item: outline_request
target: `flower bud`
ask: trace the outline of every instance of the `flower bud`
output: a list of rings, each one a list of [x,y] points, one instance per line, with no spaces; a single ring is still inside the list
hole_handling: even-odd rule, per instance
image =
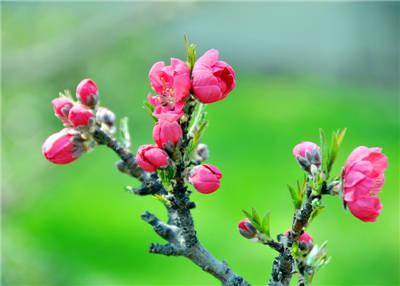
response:
[[[308,233],[304,231],[299,237],[298,240],[299,249],[304,252],[308,252],[307,253],[312,249],[313,245],[313,240],[312,236]],[[291,230],[289,230],[284,233],[285,238],[286,237],[289,237],[290,233],[291,235]]]
[[[51,162],[55,164],[67,164],[77,159],[83,153],[84,149],[82,142],[77,142],[77,140],[73,140],[75,135],[73,133],[73,129],[65,128],[59,132],[54,134],[47,138],[42,147],[42,152],[46,159]]]
[[[293,154],[303,169],[309,172],[311,171],[311,166],[313,165],[319,168],[321,164],[320,159],[320,149],[318,145],[312,142],[303,142],[301,143],[296,145],[293,150]]]
[[[68,118],[72,126],[77,127],[87,126],[91,123],[92,119],[94,116],[92,111],[85,106],[83,105],[78,104],[71,108]]]
[[[207,104],[222,100],[232,91],[236,84],[235,79],[235,73],[231,66],[225,62],[218,60],[219,56],[219,52],[215,49],[211,49],[198,59],[194,66],[192,74],[192,89],[195,97],[200,101]]]
[[[248,218],[246,218],[240,221],[238,226],[240,234],[244,237],[248,239],[251,239],[257,236],[257,231]]]
[[[312,249],[313,245],[313,240],[312,236],[308,233],[304,231],[303,234],[300,235],[299,240],[299,249],[303,251],[309,252]]]
[[[222,178],[222,174],[219,169],[214,166],[208,164],[204,164],[195,167],[191,170],[189,178],[190,183],[201,193],[206,194],[212,193],[216,191],[220,186],[220,179]]]
[[[156,146],[152,145],[141,145],[138,150],[136,157],[136,161],[140,167],[144,170],[148,172],[155,172],[156,170],[160,168],[164,168],[168,166],[168,156],[166,152],[162,149]]]
[[[206,161],[208,159],[209,155],[208,145],[204,144],[201,143],[197,145],[195,156],[195,159],[201,162],[202,161]]]
[[[98,90],[96,84],[93,80],[89,79],[83,79],[78,85],[76,89],[76,93],[77,97],[81,103],[90,107],[92,107],[96,106],[99,101],[99,95]]]
[[[153,132],[153,137],[157,145],[161,148],[165,148],[167,144],[171,144],[174,146],[177,144],[182,137],[182,131],[181,127],[178,122],[174,120],[172,121],[168,120],[160,119],[154,127]]]
[[[70,98],[64,96],[60,96],[52,100],[52,103],[55,115],[65,123],[68,123],[68,117],[70,110],[73,106],[74,104]]]
[[[96,112],[96,120],[107,125],[110,128],[114,126],[116,118],[115,114],[112,111],[105,107],[99,107]]]

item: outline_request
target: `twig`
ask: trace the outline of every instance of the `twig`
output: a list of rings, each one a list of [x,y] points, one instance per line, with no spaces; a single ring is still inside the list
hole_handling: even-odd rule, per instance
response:
[[[291,252],[291,247],[293,243],[297,242],[304,229],[308,224],[313,210],[313,206],[312,203],[315,199],[319,200],[322,198],[319,196],[314,196],[311,191],[311,188],[307,185],[307,189],[306,193],[307,195],[307,199],[299,210],[296,210],[294,216],[291,230],[288,234],[288,238],[286,242],[283,246],[284,250],[276,257],[273,263],[272,271],[268,286],[287,286],[290,282],[293,274],[295,270],[294,258]],[[303,275],[302,274],[299,281],[299,285],[303,285],[304,279],[302,279]]]
[[[196,206],[189,198],[189,193],[184,185],[184,181],[182,177],[183,167],[184,162],[182,162],[182,168],[179,183],[174,186],[174,191],[172,194],[168,193],[160,182],[159,178],[156,173],[151,174],[146,172],[139,168],[135,161],[134,155],[123,147],[117,140],[116,140],[99,128],[94,131],[93,136],[98,144],[105,145],[111,149],[119,156],[123,163],[119,163],[119,169],[142,181],[142,187],[135,189],[131,189],[133,193],[139,195],[152,195],[157,194],[166,199],[170,203],[166,207],[168,215],[168,223],[164,223],[151,213],[146,212],[142,215],[142,219],[151,225],[156,233],[168,242],[164,245],[152,243],[149,248],[149,252],[169,256],[182,256],[188,258],[202,269],[221,281],[223,285],[232,286],[249,286],[250,284],[232,270],[226,262],[217,260],[211,253],[202,246],[197,237],[192,216],[190,210]],[[187,126],[185,130],[187,135]]]

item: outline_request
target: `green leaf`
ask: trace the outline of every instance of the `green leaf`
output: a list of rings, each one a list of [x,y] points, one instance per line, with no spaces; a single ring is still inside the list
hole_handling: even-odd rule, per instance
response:
[[[266,234],[267,237],[270,237],[270,212],[268,212],[264,217],[261,224],[262,229],[264,234]]]
[[[253,207],[251,213],[245,210],[242,210],[243,212],[257,230],[259,232],[265,235],[267,239],[270,238],[270,214],[269,212],[264,216],[262,220],[257,212]]]
[[[289,185],[288,184],[288,189],[290,193],[293,203],[295,209],[300,209],[303,202],[306,186],[306,176],[301,184],[299,180],[297,180],[297,189]]]
[[[128,118],[126,117],[124,117],[120,119],[120,129],[119,127],[120,140],[125,149],[129,149],[131,145],[131,139],[129,131],[128,122]]]
[[[328,144],[324,133],[322,129],[320,129],[320,142],[321,158],[322,166],[323,170],[326,175],[326,179],[328,179],[333,166],[337,158],[340,148],[342,142],[344,138],[346,132],[346,128],[342,130],[338,129],[337,131],[333,132],[330,144]]]
[[[242,210],[242,211],[249,220],[253,219],[252,218],[252,215],[247,211],[246,210]]]
[[[190,43],[187,35],[185,33],[184,38],[184,44],[187,54],[187,63],[190,70],[190,72],[193,68],[196,60],[196,45],[192,43]]]
[[[310,220],[309,218],[308,224],[312,224],[310,223],[322,212],[325,207],[325,205],[324,207],[318,199],[317,201],[313,202],[313,209],[310,215]]]
[[[151,105],[148,101],[144,101],[144,105],[143,107],[146,112],[150,115],[155,122],[156,122],[158,121],[157,116],[156,118],[153,114],[154,110],[155,109],[153,105]]]
[[[333,166],[333,165],[337,158],[340,148],[342,142],[344,138],[346,132],[346,128],[342,130],[339,129],[335,132],[333,132],[332,137],[332,139],[329,151],[329,159],[327,165],[327,173],[329,174]]]
[[[297,190],[294,190],[296,189],[289,185],[288,184],[288,189],[290,193],[293,203],[295,209],[299,209],[301,206],[300,202],[299,204],[299,199]]]
[[[260,217],[255,209],[256,208],[252,208],[252,215],[254,220],[256,221],[259,226],[261,226],[261,221]]]
[[[319,129],[320,141],[320,148],[321,164],[322,168],[326,173],[326,168],[328,153],[327,143],[325,134],[322,128]]]

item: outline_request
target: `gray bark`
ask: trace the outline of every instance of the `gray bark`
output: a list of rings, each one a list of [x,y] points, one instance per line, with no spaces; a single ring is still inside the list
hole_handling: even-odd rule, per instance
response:
[[[94,131],[93,136],[98,144],[105,145],[113,150],[119,156],[122,161],[117,164],[119,170],[135,178],[139,179],[142,183],[141,187],[136,189],[131,189],[132,193],[139,195],[161,195],[170,203],[166,207],[168,215],[168,222],[164,223],[151,213],[146,212],[142,215],[142,219],[152,226],[155,232],[168,242],[164,245],[152,243],[149,248],[150,253],[160,254],[168,256],[182,256],[189,259],[203,270],[209,273],[219,280],[223,285],[232,286],[248,286],[250,284],[232,270],[226,262],[216,259],[207,249],[202,246],[197,237],[191,212],[195,205],[189,198],[189,193],[184,184],[182,173],[184,169],[182,161],[178,167],[173,193],[168,193],[161,183],[159,177],[155,174],[150,174],[144,171],[136,164],[134,155],[127,150],[116,140],[100,129],[99,128]]]

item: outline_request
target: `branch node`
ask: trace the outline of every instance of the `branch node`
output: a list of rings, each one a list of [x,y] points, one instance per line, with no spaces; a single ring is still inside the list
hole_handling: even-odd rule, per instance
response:
[[[147,211],[141,215],[141,218],[152,226],[153,226],[154,231],[161,237],[169,241],[171,238],[174,232],[171,226],[162,222],[154,215]]]
[[[149,252],[152,253],[156,254],[160,254],[168,256],[178,256],[182,254],[182,253],[178,248],[171,244],[161,245],[162,244],[152,243],[149,248]]]

